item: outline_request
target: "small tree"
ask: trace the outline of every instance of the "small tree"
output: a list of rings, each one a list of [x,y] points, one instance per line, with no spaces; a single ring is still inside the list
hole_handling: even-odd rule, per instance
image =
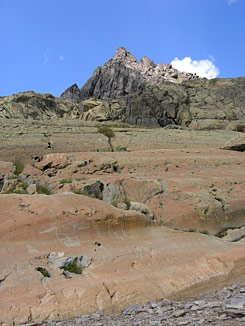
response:
[[[99,126],[98,129],[98,133],[100,133],[107,137],[109,146],[110,146],[112,152],[114,151],[111,141],[111,139],[115,137],[115,135],[114,131],[110,128],[106,126]]]

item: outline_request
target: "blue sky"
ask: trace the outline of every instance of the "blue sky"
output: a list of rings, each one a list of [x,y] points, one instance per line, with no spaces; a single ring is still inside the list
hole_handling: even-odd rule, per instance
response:
[[[123,46],[139,59],[143,56],[147,56],[155,62],[169,63],[173,61],[181,68],[189,69],[194,66],[200,69],[207,69],[210,75],[222,78],[245,76],[245,0],[89,0],[0,0],[0,61],[1,65],[0,82],[0,97],[23,91],[32,90],[42,93],[49,93],[58,96],[69,86],[76,82],[80,88],[86,82],[98,65],[102,65],[111,58],[118,47]]]

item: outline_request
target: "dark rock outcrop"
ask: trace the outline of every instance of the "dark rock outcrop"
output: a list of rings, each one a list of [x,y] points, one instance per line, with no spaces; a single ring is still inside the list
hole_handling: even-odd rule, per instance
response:
[[[0,118],[15,118],[39,120],[49,120],[55,118],[78,118],[81,114],[78,105],[64,99],[55,97],[50,94],[41,94],[31,91],[27,92],[23,92],[9,96],[4,97],[0,97]]]
[[[61,94],[61,98],[62,97],[66,100],[71,102],[76,103],[80,102],[80,91],[77,85],[78,84],[73,84],[73,85],[69,87],[66,91]]]
[[[157,85],[145,87],[142,91],[131,93],[125,96],[121,96],[115,99],[105,101],[101,102],[96,106],[81,115],[86,120],[102,120],[102,114],[105,120],[119,120],[133,125],[163,127],[171,124],[176,125],[188,126],[194,129],[226,129],[240,131],[244,131],[245,125],[245,78],[233,78],[231,79],[193,80],[184,82],[177,84],[167,82]]]
[[[156,85],[166,81],[177,83],[186,80],[195,79],[199,78],[195,74],[180,72],[173,68],[171,64],[156,64],[146,56],[142,57],[139,61],[129,52],[125,48],[121,47],[116,50],[113,58],[106,62],[103,67],[99,66],[94,72],[93,75],[80,90],[80,95],[76,84],[67,89],[61,96],[73,102],[79,102],[87,99],[91,97],[104,100],[126,95],[135,92],[140,92],[148,85]]]

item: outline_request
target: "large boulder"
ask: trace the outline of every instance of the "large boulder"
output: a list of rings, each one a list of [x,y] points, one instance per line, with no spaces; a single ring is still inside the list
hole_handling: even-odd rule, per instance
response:
[[[245,150],[245,134],[241,134],[233,138],[227,142],[225,144],[223,148],[224,149],[228,150],[232,150],[244,152]]]

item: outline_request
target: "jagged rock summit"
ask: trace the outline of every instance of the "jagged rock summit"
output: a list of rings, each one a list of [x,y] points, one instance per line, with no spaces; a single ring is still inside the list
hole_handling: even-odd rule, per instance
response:
[[[180,72],[173,68],[171,64],[164,64],[160,63],[156,64],[146,56],[142,57],[139,61],[129,52],[123,47],[119,47],[115,52],[113,58],[106,62],[104,66],[97,67],[92,76],[80,90],[76,84],[73,85],[60,95],[65,99],[74,103],[78,103],[91,97],[104,100],[113,98],[131,93],[140,91],[148,85],[157,85],[166,81],[168,82],[179,83],[186,80],[199,79],[197,75],[190,73]]]

